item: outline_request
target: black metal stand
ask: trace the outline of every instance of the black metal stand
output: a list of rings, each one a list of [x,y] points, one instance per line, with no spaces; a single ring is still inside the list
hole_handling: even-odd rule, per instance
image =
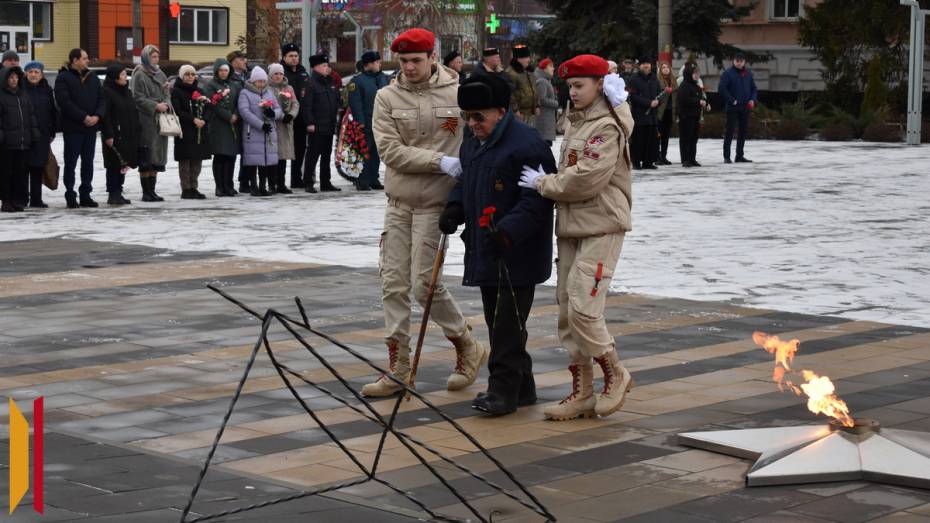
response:
[[[425,397],[348,346],[311,326],[305,309],[299,298],[294,299],[302,317],[299,321],[272,309],[261,314],[216,287],[208,285],[210,289],[262,321],[261,331],[241,378],[182,514],[179,523],[192,523],[210,520],[337,490],[373,481],[381,484],[400,494],[420,508],[433,520],[458,521],[454,518],[437,514],[407,492],[376,476],[378,467],[388,434],[392,434],[407,450],[481,522],[490,523],[490,516],[484,516],[421,454],[423,450],[550,521],[557,520],[545,507],[511,472],[460,425],[434,405]],[[359,469],[364,476],[358,479],[300,492],[260,503],[188,519],[194,501],[201,486],[258,354],[262,346],[285,385],[306,412]],[[414,397],[452,426],[501,471],[528,500],[522,499],[414,437],[394,426],[398,411],[406,395]],[[292,382],[293,377],[313,387],[368,420],[383,428],[372,466],[368,468],[343,444],[299,394]],[[298,329],[302,329],[331,343],[390,379],[403,388],[398,395],[390,415],[386,419],[358,392],[348,382],[318,350],[305,339]],[[277,360],[267,334],[275,320],[279,324],[331,373],[333,377],[353,395],[359,404],[355,404],[307,378]]]

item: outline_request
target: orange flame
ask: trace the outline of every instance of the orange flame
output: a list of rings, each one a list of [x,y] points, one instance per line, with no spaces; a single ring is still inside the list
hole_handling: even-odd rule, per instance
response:
[[[775,355],[775,366],[773,372],[773,379],[778,385],[779,390],[783,392],[786,388],[798,395],[804,394],[808,397],[807,408],[815,414],[824,414],[850,427],[854,426],[854,422],[849,413],[849,409],[845,402],[838,398],[835,394],[835,386],[827,376],[820,376],[810,370],[792,371],[791,366],[794,356],[799,348],[800,341],[796,339],[785,342],[778,337],[761,332],[753,332],[753,341],[769,353]],[[797,386],[792,380],[792,376],[799,376],[804,382]]]

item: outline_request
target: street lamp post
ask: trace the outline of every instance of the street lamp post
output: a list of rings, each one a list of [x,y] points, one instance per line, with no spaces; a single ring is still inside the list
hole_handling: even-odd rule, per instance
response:
[[[900,0],[901,5],[910,6],[911,10],[909,57],[907,126],[906,143],[910,145],[918,145],[921,141],[921,130],[924,56],[924,49],[926,18],[930,10],[921,9],[917,0]]]

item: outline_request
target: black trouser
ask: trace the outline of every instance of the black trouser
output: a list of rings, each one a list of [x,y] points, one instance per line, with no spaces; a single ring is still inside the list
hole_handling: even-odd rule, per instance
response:
[[[665,160],[667,160],[668,146],[673,123],[673,116],[671,107],[669,105],[664,113],[662,118],[659,122],[658,129],[659,135],[659,149],[658,158]]]
[[[45,171],[45,167],[28,167],[29,175],[29,194],[30,192],[29,200],[31,204],[37,204],[42,202],[42,189]]]
[[[738,125],[738,133],[736,151],[736,158],[740,159],[744,157],[744,148],[747,132],[749,111],[737,109],[726,111],[726,130],[723,145],[724,159],[730,159],[731,146],[733,134]]]
[[[121,194],[123,190],[123,186],[125,181],[125,173],[121,173],[121,169],[106,168],[106,189],[109,194],[115,194],[113,193]]]
[[[29,176],[25,161],[28,151],[0,149],[0,201],[20,204],[28,200],[28,184]]]
[[[696,147],[698,138],[700,123],[699,117],[681,117],[679,123],[679,140],[681,163],[696,162]]]
[[[272,184],[275,189],[287,188],[286,180],[287,166],[287,160],[279,160],[276,170],[276,176],[273,184]]]
[[[239,160],[238,181],[241,188],[249,189],[249,174],[247,168],[244,163],[244,154],[239,154]]]
[[[66,198],[75,196],[74,188],[76,181],[76,170],[78,159],[81,159],[80,170],[81,183],[78,190],[82,198],[91,197],[94,169],[94,160],[97,134],[93,133],[74,133],[64,134],[64,156],[65,160],[63,176],[66,190]]]
[[[482,286],[481,290],[484,313],[489,332],[491,350],[488,366],[490,374],[488,381],[488,391],[516,401],[522,389],[534,388],[532,360],[526,349],[527,340],[525,326],[534,298],[535,286],[513,288],[513,295],[509,287],[492,287]]]
[[[635,165],[650,165],[654,163],[657,149],[657,144],[656,133],[657,129],[655,125],[640,125],[636,124],[634,128],[631,139],[631,154],[632,160]]]
[[[216,154],[213,156],[212,169],[216,186],[220,191],[228,191],[234,188],[233,183],[235,172],[236,157],[234,156]]]
[[[304,181],[306,186],[311,186],[314,184],[316,167],[318,162],[320,163],[320,174],[319,178],[321,186],[331,185],[331,170],[330,165],[333,146],[333,134],[326,132],[308,133],[308,153],[307,151],[304,173],[305,178]]]
[[[303,167],[307,146],[307,135],[305,127],[299,124],[299,119],[293,127],[294,133],[294,145],[295,157],[291,162],[291,188],[298,188],[303,186]]]

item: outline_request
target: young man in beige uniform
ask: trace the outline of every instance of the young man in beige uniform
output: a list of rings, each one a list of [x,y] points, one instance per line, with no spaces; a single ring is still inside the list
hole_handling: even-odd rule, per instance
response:
[[[425,304],[440,237],[439,218],[449,194],[462,170],[457,156],[462,142],[462,127],[457,104],[458,74],[435,61],[435,35],[423,29],[411,29],[399,35],[390,48],[400,62],[401,72],[395,81],[376,94],[373,122],[374,137],[382,160],[386,166],[385,189],[388,200],[381,242],[380,266],[390,373],[399,381],[408,382],[410,370],[410,341],[411,289],[420,305]],[[454,345],[457,356],[456,367],[446,383],[449,390],[460,390],[474,383],[479,369],[488,358],[489,349],[477,341],[456,302],[440,281],[435,291],[430,316]],[[389,396],[399,391],[401,386],[383,376],[362,388],[362,394],[371,397]]]
[[[558,333],[571,358],[569,367],[573,380],[572,392],[563,401],[544,410],[545,417],[554,420],[566,420],[580,417],[607,416],[620,409],[633,383],[631,375],[620,363],[613,336],[609,333],[604,316],[607,294],[618,262],[625,233],[631,229],[630,211],[632,202],[631,173],[628,140],[633,128],[633,120],[625,96],[622,80],[616,74],[608,75],[609,66],[605,59],[592,55],[580,55],[560,65],[558,73],[568,84],[574,108],[567,117],[571,124],[566,131],[557,173],[546,174],[541,167],[525,166],[520,185],[556,202],[557,212],[556,230],[558,253],[558,274],[557,293],[559,306]],[[599,396],[593,393],[593,361],[602,368],[605,386]]]

